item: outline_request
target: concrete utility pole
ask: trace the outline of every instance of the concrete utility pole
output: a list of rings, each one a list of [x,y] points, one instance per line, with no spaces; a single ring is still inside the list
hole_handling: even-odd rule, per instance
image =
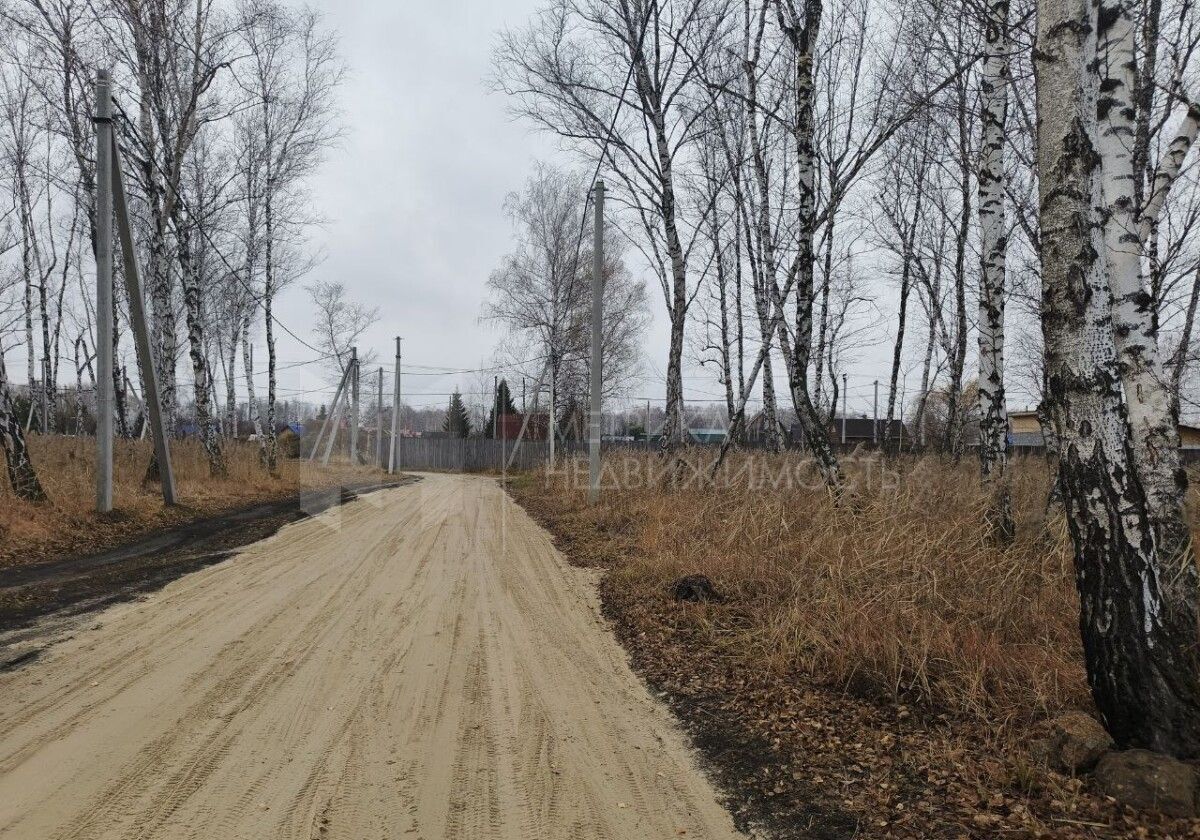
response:
[[[358,436],[360,396],[360,368],[356,347],[351,347],[351,396],[349,442],[350,446],[350,460],[352,464],[358,464]]]
[[[153,441],[165,505],[176,504],[176,488],[169,446],[169,438],[163,415],[157,373],[151,348],[149,327],[145,314],[137,254],[134,243],[131,219],[124,187],[124,177],[118,148],[114,138],[111,146],[113,199],[123,257],[124,277],[137,356],[143,374],[145,393],[144,405],[149,423],[143,423],[143,434],[148,424],[152,429]]]
[[[846,425],[847,403],[847,374],[843,373],[842,378],[843,382],[842,391],[842,406],[841,429],[841,444],[846,445]]]
[[[493,441],[498,437],[498,415],[499,417],[498,404],[499,400],[498,395],[498,375],[494,375],[492,415],[493,413],[492,434]]]
[[[391,436],[388,470],[389,474],[395,473],[397,466],[398,442],[400,426],[399,419],[401,400],[401,337],[396,337],[393,406],[391,428],[392,438]]]
[[[376,432],[377,436],[376,445],[376,463],[381,469],[384,465],[383,454],[383,417],[382,413],[383,409],[383,367],[378,368],[377,391],[376,422]]]
[[[344,370],[332,400],[310,454],[309,460],[315,460],[321,441],[325,438],[327,430],[333,422],[334,416],[337,410],[350,373],[350,369],[348,365]],[[331,431],[329,440],[336,436],[336,424]],[[324,463],[328,463],[328,454],[325,454]]]
[[[553,357],[550,362],[549,377],[549,401],[548,424],[549,448],[549,464],[552,469],[556,462],[556,429],[557,425],[556,414],[556,397]]]
[[[41,419],[40,430],[43,435],[48,434],[49,430],[49,406],[48,393],[51,379],[50,374],[50,364],[49,359],[43,358],[42,363],[42,381],[40,389],[40,407]]]
[[[879,380],[874,380],[874,396],[873,419],[873,443],[878,443],[878,434],[879,430],[878,423],[878,410],[879,388]]]
[[[601,398],[602,378],[601,337],[603,310],[603,245],[604,219],[603,215],[605,191],[603,181],[597,180],[594,190],[594,231],[591,291],[590,386],[589,468],[589,503],[598,501],[601,460]]]
[[[97,291],[96,295],[97,351],[96,404],[97,417],[96,508],[99,513],[109,513],[113,506],[112,480],[113,450],[113,330],[112,173],[112,111],[111,76],[109,70],[99,70],[95,84],[97,152],[96,157]]]

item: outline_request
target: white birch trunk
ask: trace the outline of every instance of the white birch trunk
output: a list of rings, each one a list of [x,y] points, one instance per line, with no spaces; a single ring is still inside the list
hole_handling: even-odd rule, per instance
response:
[[[1009,70],[1008,47],[1009,0],[992,0],[987,7],[985,52],[981,69],[981,102],[982,122],[981,159],[977,179],[982,265],[978,307],[979,393],[979,450],[982,479],[992,498],[986,520],[992,536],[1002,543],[1009,543],[1015,537],[1007,470],[1007,419],[1004,382],[1004,364],[1007,227],[1005,204],[1005,137]]]
[[[1188,537],[1182,521],[1182,504],[1188,481],[1180,463],[1178,435],[1159,355],[1155,308],[1158,304],[1145,289],[1143,270],[1144,245],[1136,198],[1133,150],[1136,132],[1136,33],[1135,10],[1128,0],[1108,0],[1100,5],[1097,50],[1101,93],[1097,99],[1098,147],[1102,163],[1102,203],[1105,210],[1103,232],[1109,282],[1113,300],[1113,324],[1119,368],[1132,435],[1135,466],[1146,493],[1148,508],[1163,549],[1177,555],[1184,550]],[[1167,191],[1155,189],[1159,207]]]
[[[1089,681],[1097,708],[1119,747],[1144,747],[1187,758],[1200,755],[1200,687],[1196,659],[1200,636],[1196,599],[1197,577],[1194,562],[1177,570],[1164,568],[1134,460],[1114,335],[1112,291],[1106,271],[1101,155],[1096,125],[1100,80],[1096,71],[1097,8],[1088,0],[1039,0],[1037,37],[1038,149],[1047,410],[1060,443],[1060,478],[1066,515],[1075,550],[1076,577],[1081,606],[1081,630]],[[1191,593],[1191,598],[1164,598],[1164,585]]]

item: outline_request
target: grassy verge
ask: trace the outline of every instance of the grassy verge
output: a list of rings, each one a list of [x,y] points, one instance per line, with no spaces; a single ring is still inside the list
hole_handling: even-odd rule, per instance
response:
[[[339,464],[324,468],[302,460],[281,460],[278,477],[269,476],[259,462],[256,443],[226,443],[228,475],[221,479],[211,479],[202,450],[195,441],[173,442],[172,455],[180,504],[172,509],[163,506],[158,484],[142,482],[151,453],[150,441],[116,441],[114,453],[114,512],[103,517],[95,513],[94,439],[86,438],[33,436],[29,440],[31,456],[50,501],[37,506],[15,499],[5,482],[0,482],[0,566],[32,562],[51,557],[104,550],[144,534],[249,505],[285,498],[302,491],[379,477],[378,469]]]
[[[709,486],[689,467],[682,487],[666,488],[652,463],[617,458],[605,464],[609,487],[592,508],[574,471],[514,482],[514,496],[551,530],[573,562],[608,567],[602,587],[606,607],[639,672],[666,696],[710,758],[745,819],[773,826],[780,837],[951,837],[974,836],[1083,837],[1200,836],[1200,824],[1172,823],[1118,808],[1078,779],[1067,778],[1033,762],[1025,745],[1049,716],[1064,709],[1091,709],[1078,638],[1077,605],[1068,540],[1060,519],[1046,516],[1048,469],[1035,459],[1013,466],[1020,539],[1004,551],[987,542],[980,526],[985,503],[973,465],[914,459],[887,465],[869,459],[848,465],[854,492],[839,506],[827,495],[808,466],[792,458],[742,457]],[[714,603],[682,603],[671,598],[671,582],[692,573],[709,576],[722,598]]]

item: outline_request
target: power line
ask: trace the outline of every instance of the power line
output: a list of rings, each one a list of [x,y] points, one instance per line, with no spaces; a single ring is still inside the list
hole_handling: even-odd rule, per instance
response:
[[[266,310],[265,298],[260,298],[254,290],[244,281],[239,273],[212,240],[202,224],[194,224],[196,229],[224,264],[228,271],[254,300]],[[170,177],[152,155],[148,154],[144,158],[150,161],[172,191],[175,198],[193,220],[198,218],[180,191],[171,185]],[[305,347],[317,353],[323,353],[321,348],[316,347],[298,335],[283,323],[272,309],[270,318],[281,329]],[[121,121],[132,128],[132,123],[114,96],[113,103],[118,116]],[[326,357],[332,357],[330,353]]]
[[[652,14],[656,11],[657,0],[653,1],[646,7],[646,13],[642,22],[636,49],[631,55],[627,74],[614,110],[610,123],[606,132],[591,180],[593,184],[597,179],[610,145],[617,121],[632,79],[637,58],[642,52],[645,37]],[[587,212],[591,199],[591,188],[589,187],[584,203],[573,265],[578,266],[581,254],[582,244],[587,222]]]

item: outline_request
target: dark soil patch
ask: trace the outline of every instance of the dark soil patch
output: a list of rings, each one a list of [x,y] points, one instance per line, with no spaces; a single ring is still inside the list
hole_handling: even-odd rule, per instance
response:
[[[160,588],[178,577],[228,558],[236,549],[272,536],[283,526],[377,490],[404,485],[417,479],[403,478],[395,481],[360,483],[300,493],[279,501],[259,504],[195,520],[179,526],[161,529],[125,545],[99,553],[63,557],[0,568],[0,631],[16,630],[54,612],[84,612]]]

